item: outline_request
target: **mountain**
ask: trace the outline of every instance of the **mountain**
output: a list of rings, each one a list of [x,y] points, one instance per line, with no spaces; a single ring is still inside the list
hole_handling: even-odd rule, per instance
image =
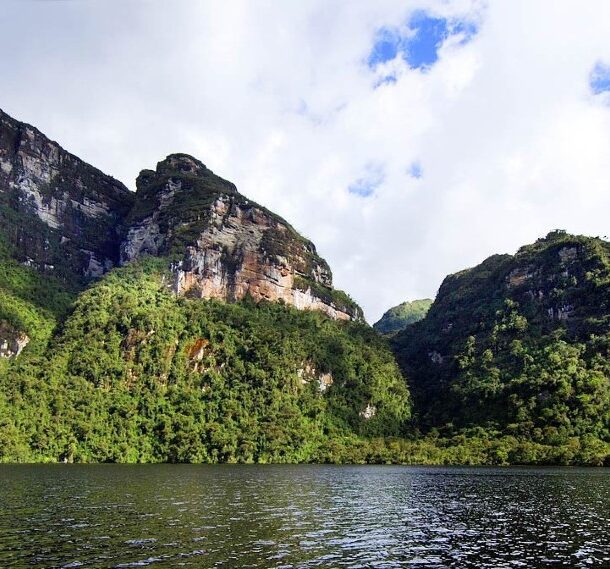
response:
[[[156,170],[143,170],[138,177],[135,204],[126,218],[127,232],[121,246],[122,264],[150,255],[166,257],[171,260],[172,286],[174,292],[200,298],[214,298],[232,301],[243,299],[247,294],[256,300],[282,301],[301,309],[317,309],[337,319],[362,319],[362,311],[348,296],[332,288],[332,276],[329,266],[317,253],[315,246],[296,232],[285,220],[241,195],[233,184],[217,176],[196,159],[185,154],[173,154],[157,164]]]
[[[344,293],[333,288],[330,268],[309,242],[279,216],[250,200],[192,156],[174,153],[138,175],[135,192],[66,151],[34,128],[0,113],[0,462],[388,462],[445,464],[609,464],[610,449],[610,242],[556,231],[511,255],[494,255],[476,267],[447,277],[424,318],[384,337],[364,322],[360,308]],[[389,330],[426,311],[428,301],[417,301],[388,311],[375,327]]]
[[[119,263],[120,225],[133,204],[134,196],[124,185],[64,150],[33,127],[15,120],[0,110],[0,240],[11,256],[24,265],[31,266],[42,273],[70,281],[80,281],[99,276]]]
[[[475,267],[446,277],[425,319],[396,334],[392,341],[400,365],[409,378],[421,427],[425,430],[436,428],[448,433],[461,429],[485,429],[489,437],[502,433],[549,444],[577,444],[584,436],[610,441],[610,243],[601,239],[567,234],[556,230],[532,244],[523,247],[514,255],[494,255]]]
[[[2,114],[0,137],[0,461],[237,462],[337,461],[352,458],[354,445],[369,449],[367,439],[406,433],[411,411],[410,393],[387,345],[362,319],[362,310],[344,293],[333,289],[331,270],[310,241],[299,235],[285,220],[241,195],[233,184],[215,175],[193,156],[173,154],[138,176],[136,193],[67,152],[34,128]]]
[[[391,308],[384,313],[380,320],[373,324],[373,328],[383,334],[391,334],[402,330],[411,324],[419,321],[424,318],[433,302],[431,299],[419,299],[421,300],[408,301]]]

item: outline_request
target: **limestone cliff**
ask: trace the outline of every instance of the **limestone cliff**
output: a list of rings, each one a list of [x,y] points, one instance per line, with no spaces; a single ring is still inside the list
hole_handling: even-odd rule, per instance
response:
[[[12,118],[0,110],[0,256],[7,256],[44,274],[57,276],[76,290],[93,278],[99,277],[115,266],[149,255],[167,258],[173,281],[171,285],[176,294],[233,301],[249,296],[256,300],[282,301],[301,309],[316,309],[336,319],[358,319],[362,317],[361,309],[345,294],[332,288],[332,275],[327,263],[319,257],[313,244],[301,236],[283,219],[241,195],[233,184],[217,176],[196,159],[184,154],[171,155],[159,163],[155,171],[144,169],[137,178],[137,193],[130,192],[124,185],[64,150],[35,128]]]
[[[301,309],[321,310],[333,318],[344,319],[361,318],[361,310],[346,295],[332,288],[332,276],[328,264],[319,257],[313,244],[301,236],[283,219],[241,195],[233,184],[217,176],[195,158],[181,154],[175,154],[158,163],[156,171],[145,170],[138,176],[136,201],[128,219],[128,231],[121,247],[121,261],[125,263],[149,255],[170,257],[173,280],[172,287],[177,294],[234,301],[249,295],[255,300],[282,301]]]
[[[32,126],[15,120],[0,110],[0,239],[17,259],[40,270],[71,277],[97,277],[118,262],[119,239],[118,226],[133,202],[133,195],[124,185],[69,153]]]

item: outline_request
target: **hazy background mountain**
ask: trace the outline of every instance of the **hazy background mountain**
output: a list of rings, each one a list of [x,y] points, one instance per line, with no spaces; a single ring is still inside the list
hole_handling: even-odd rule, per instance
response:
[[[419,299],[421,300],[407,301],[402,303],[395,307],[391,308],[385,312],[380,320],[376,322],[373,326],[377,331],[386,334],[394,333],[404,329],[408,325],[421,320],[424,318],[433,302],[431,299]]]

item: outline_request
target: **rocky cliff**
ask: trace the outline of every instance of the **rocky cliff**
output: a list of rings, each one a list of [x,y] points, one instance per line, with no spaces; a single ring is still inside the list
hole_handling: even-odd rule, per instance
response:
[[[80,286],[92,278],[99,277],[113,267],[148,256],[167,257],[172,273],[172,288],[176,294],[233,301],[249,296],[256,300],[281,301],[298,308],[320,310],[335,319],[358,319],[362,317],[361,309],[346,295],[332,288],[332,275],[327,263],[318,255],[313,244],[301,236],[283,219],[241,195],[233,184],[217,176],[196,159],[185,154],[174,154],[159,163],[156,170],[142,170],[137,180],[137,192],[133,194],[119,182],[64,150],[33,127],[17,121],[0,111],[0,245],[8,255],[22,264]]]
[[[0,236],[15,258],[40,270],[68,277],[96,277],[119,262],[119,225],[131,207],[133,196],[124,185],[64,150],[32,126],[15,120],[0,110]]]
[[[128,231],[121,247],[121,261],[125,263],[150,255],[170,258],[173,278],[172,288],[176,294],[233,301],[249,296],[256,300],[281,301],[298,308],[320,310],[335,319],[362,318],[361,310],[346,295],[332,288],[332,276],[328,265],[317,253],[314,245],[302,237],[283,219],[241,195],[233,184],[217,176],[196,159],[185,154],[174,154],[159,162],[155,171],[143,170],[138,177],[135,204],[127,219]]]

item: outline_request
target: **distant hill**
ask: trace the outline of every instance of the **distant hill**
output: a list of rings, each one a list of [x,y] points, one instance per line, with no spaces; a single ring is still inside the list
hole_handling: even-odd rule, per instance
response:
[[[407,326],[423,319],[426,315],[433,302],[430,298],[404,302],[386,311],[380,319],[372,326],[379,332],[385,334],[395,333],[402,330]]]

